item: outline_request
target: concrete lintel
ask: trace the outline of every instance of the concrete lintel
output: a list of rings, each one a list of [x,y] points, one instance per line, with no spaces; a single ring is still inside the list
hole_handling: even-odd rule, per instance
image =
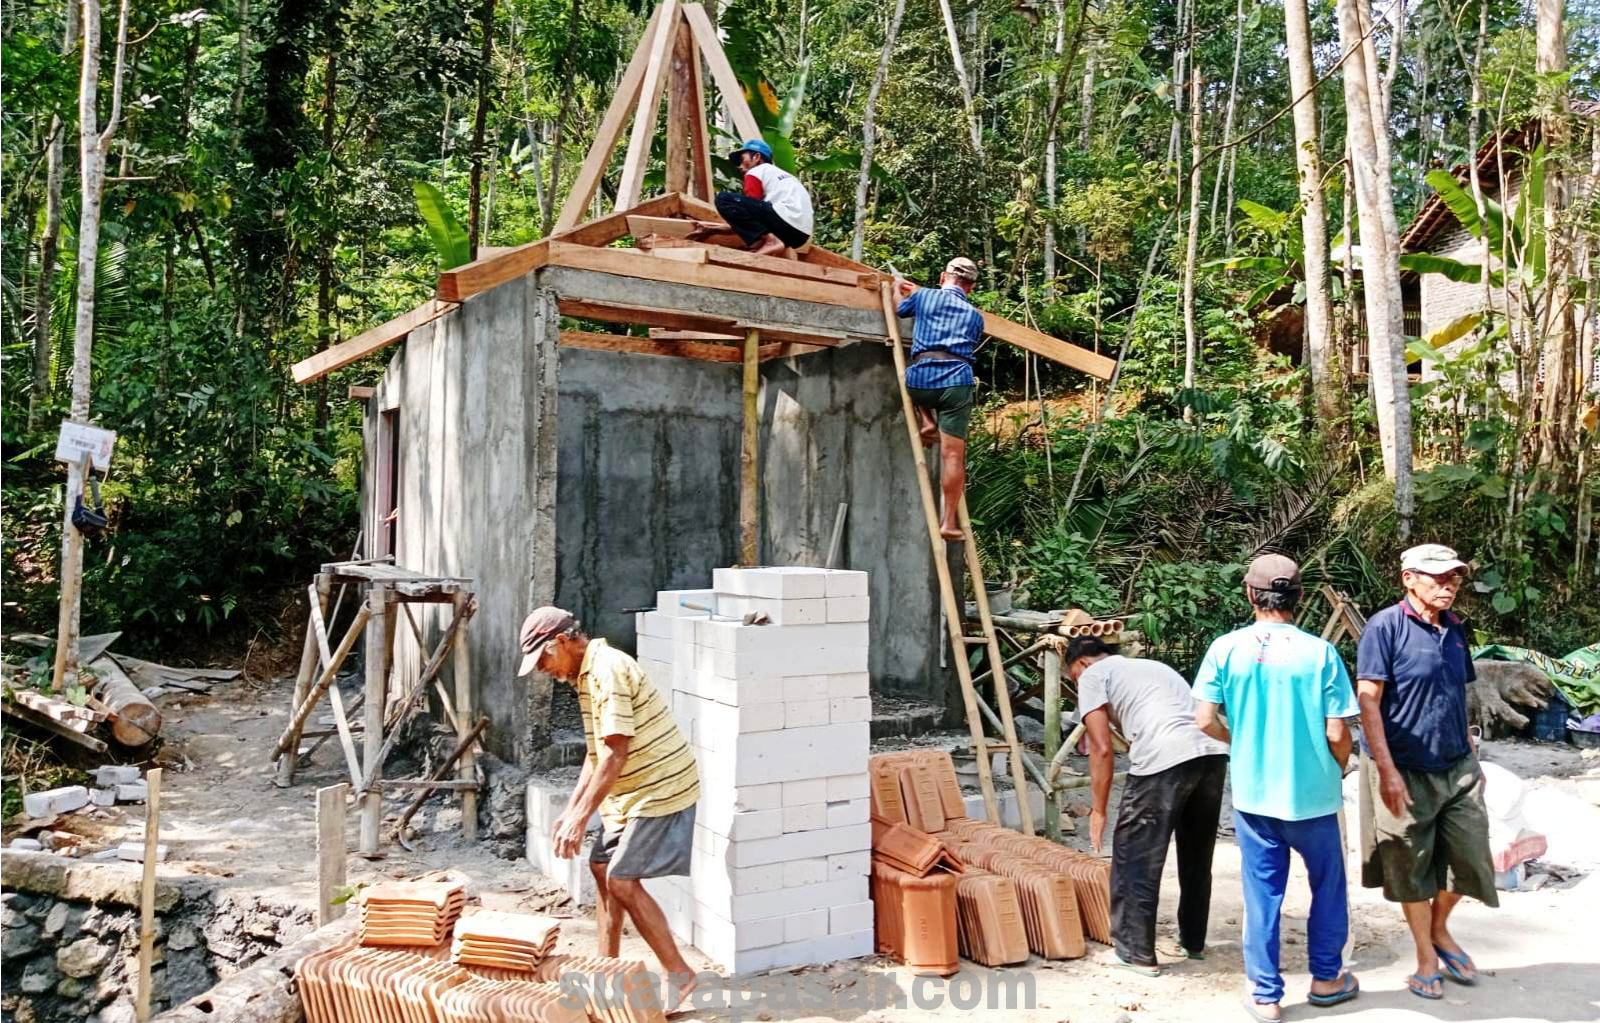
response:
[[[539,285],[562,297],[640,306],[729,318],[741,322],[779,326],[797,331],[834,332],[843,331],[861,339],[882,342],[887,340],[883,317],[875,311],[769,296],[695,287],[567,267],[547,267],[538,271]],[[910,320],[902,320],[902,332],[909,337]]]

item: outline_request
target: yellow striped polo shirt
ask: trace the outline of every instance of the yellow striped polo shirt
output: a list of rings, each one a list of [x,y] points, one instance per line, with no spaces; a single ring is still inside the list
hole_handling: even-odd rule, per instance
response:
[[[661,694],[631,655],[611,648],[604,639],[591,639],[585,653],[576,687],[589,755],[598,761],[599,742],[611,735],[631,736],[627,759],[618,778],[599,808],[603,822],[612,829],[620,828],[631,818],[668,816],[696,804],[699,794],[698,770],[692,753]]]

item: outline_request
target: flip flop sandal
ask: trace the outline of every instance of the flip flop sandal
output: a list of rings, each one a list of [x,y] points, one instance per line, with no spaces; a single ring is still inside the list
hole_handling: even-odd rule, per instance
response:
[[[1148,977],[1160,977],[1160,966],[1143,965],[1125,961],[1119,956],[1113,955],[1108,965]]]
[[[1263,1013],[1260,1008],[1261,1003],[1257,1003],[1251,995],[1247,994],[1243,1001],[1243,1005],[1248,1014],[1259,1023],[1282,1023],[1283,1018],[1280,1011],[1280,1015],[1276,1017],[1269,1016]]]
[[[1318,1007],[1330,1007],[1354,999],[1360,991],[1359,983],[1353,975],[1347,972],[1343,976],[1343,984],[1339,991],[1326,994],[1309,993],[1307,997],[1308,1004]]]
[[[1457,955],[1435,945],[1434,949],[1444,966],[1444,970],[1451,980],[1465,986],[1473,986],[1477,981],[1476,968],[1469,955],[1464,953]],[[1465,971],[1469,969],[1473,970],[1473,974],[1469,976]]]
[[[1409,991],[1418,997],[1429,1000],[1442,1000],[1442,976],[1439,972],[1426,979],[1418,974],[1409,975],[1405,980]],[[1441,984],[1441,990],[1437,993],[1432,993],[1427,989],[1434,984]]]

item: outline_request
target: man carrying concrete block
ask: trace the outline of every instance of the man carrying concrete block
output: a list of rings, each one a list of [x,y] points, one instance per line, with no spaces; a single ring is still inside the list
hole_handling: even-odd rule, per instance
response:
[[[604,827],[589,857],[597,888],[598,954],[607,957],[619,956],[623,913],[627,914],[659,959],[668,977],[666,1011],[673,1012],[694,987],[693,973],[677,947],[662,909],[644,888],[643,879],[690,874],[699,776],[694,757],[660,693],[632,657],[582,633],[572,613],[549,605],[528,614],[519,633],[523,655],[519,676],[537,670],[575,686],[588,749],[576,788],[553,828],[554,855],[568,860],[580,851],[587,820],[598,810]]]

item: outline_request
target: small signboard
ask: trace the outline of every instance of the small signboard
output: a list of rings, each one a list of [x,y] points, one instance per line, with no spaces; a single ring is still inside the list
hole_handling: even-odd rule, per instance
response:
[[[114,431],[68,420],[62,423],[55,454],[55,459],[72,464],[80,463],[85,455],[89,456],[95,469],[103,471],[108,469],[116,436]]]

